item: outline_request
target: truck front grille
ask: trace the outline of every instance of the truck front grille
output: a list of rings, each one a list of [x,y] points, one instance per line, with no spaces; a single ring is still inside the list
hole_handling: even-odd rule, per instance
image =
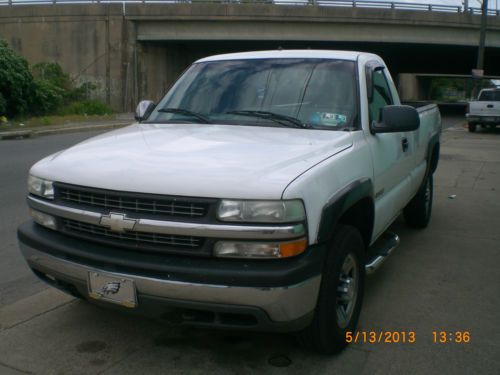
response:
[[[176,197],[171,197],[158,195],[131,193],[83,187],[58,183],[55,185],[56,191],[56,198],[62,202],[84,208],[97,208],[107,212],[115,210],[119,212],[182,217],[191,218],[200,218],[206,215],[210,204],[210,200],[206,200],[194,198]]]
[[[187,236],[183,236],[153,233],[137,232],[133,231],[115,232],[103,227],[68,219],[60,219],[61,232],[84,239],[96,242],[101,242],[110,245],[141,250],[160,252],[172,252],[171,250],[176,248],[184,252],[190,249],[194,251],[201,248],[203,244],[203,238]]]

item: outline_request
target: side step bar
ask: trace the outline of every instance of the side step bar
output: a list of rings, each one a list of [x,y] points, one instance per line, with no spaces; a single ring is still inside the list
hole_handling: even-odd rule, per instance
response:
[[[400,243],[400,239],[398,235],[390,232],[386,232],[377,240],[373,246],[377,248],[374,252],[376,255],[372,258],[368,260],[365,266],[365,270],[366,274],[371,274],[375,272],[382,264],[393,251],[397,248]]]

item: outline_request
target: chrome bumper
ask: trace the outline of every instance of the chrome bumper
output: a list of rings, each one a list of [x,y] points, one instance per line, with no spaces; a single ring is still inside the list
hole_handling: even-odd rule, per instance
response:
[[[189,301],[226,304],[255,307],[259,308],[266,312],[271,320],[275,322],[287,322],[301,318],[314,310],[316,304],[320,286],[321,276],[316,276],[297,284],[284,287],[267,288],[215,285],[191,283],[146,277],[130,274],[114,273],[78,264],[49,255],[20,242],[19,246],[30,267],[52,276],[64,277],[86,284],[89,272],[95,272],[104,273],[133,280],[138,294],[139,304],[141,295]]]
[[[500,116],[496,115],[474,115],[466,114],[467,121],[469,122],[488,123],[499,123],[500,121]]]

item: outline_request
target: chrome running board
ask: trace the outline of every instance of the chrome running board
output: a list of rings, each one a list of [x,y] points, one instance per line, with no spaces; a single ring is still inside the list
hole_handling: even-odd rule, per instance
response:
[[[366,274],[371,274],[375,272],[382,264],[393,251],[397,248],[400,243],[400,239],[398,235],[394,233],[389,232],[385,232],[375,243],[373,246],[379,249],[375,251],[375,256],[367,261],[365,268]]]

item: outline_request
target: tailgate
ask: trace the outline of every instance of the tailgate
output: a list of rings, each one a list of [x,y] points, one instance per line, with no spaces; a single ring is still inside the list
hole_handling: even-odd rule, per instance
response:
[[[469,112],[471,115],[488,116],[500,116],[500,102],[496,101],[476,101],[474,102],[470,102],[469,107],[470,108]]]

